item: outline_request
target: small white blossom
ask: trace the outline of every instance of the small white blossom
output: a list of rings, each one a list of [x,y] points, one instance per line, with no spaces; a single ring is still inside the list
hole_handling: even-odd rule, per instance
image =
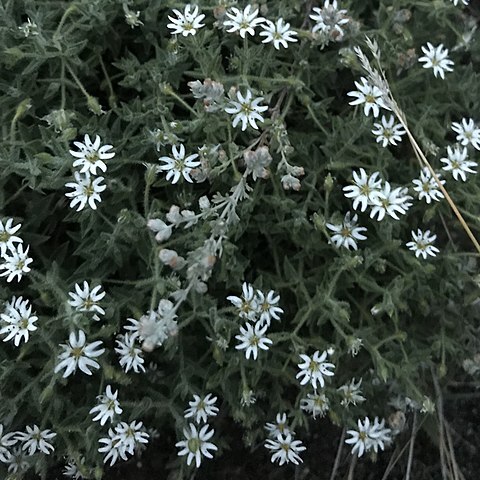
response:
[[[315,24],[312,29],[312,33],[317,33],[317,32],[323,36],[327,42],[330,40],[341,41],[345,35],[342,26],[347,24],[349,20],[346,16],[348,11],[344,9],[338,10],[337,0],[325,0],[323,8],[319,8],[317,7],[313,8],[313,14],[310,14],[310,18],[314,20]]]
[[[107,385],[105,393],[98,396],[97,395],[97,399],[100,403],[94,407],[88,412],[91,414],[96,414],[92,421],[99,421],[102,426],[109,420],[112,421],[115,414],[120,415],[123,411],[120,406],[118,399],[117,401],[118,394],[118,390],[112,392],[111,386]]]
[[[480,128],[478,128],[472,118],[462,118],[461,123],[453,122],[452,125],[452,129],[457,135],[456,139],[462,146],[466,146],[470,143],[475,149],[480,150]]]
[[[238,309],[238,313],[239,317],[249,320],[255,320],[259,309],[258,301],[258,297],[255,293],[252,285],[246,282],[243,282],[242,287],[242,297],[233,296],[228,296],[227,299]]]
[[[330,242],[334,244],[337,248],[344,247],[348,249],[352,248],[356,251],[358,249],[357,240],[365,240],[368,238],[360,232],[366,232],[368,228],[357,226],[358,216],[356,213],[351,219],[351,213],[347,212],[342,223],[340,224],[336,224],[326,223],[327,228],[331,230],[334,233],[331,237]]]
[[[205,26],[205,25],[201,23],[205,16],[204,14],[199,14],[199,7],[195,5],[191,11],[193,5],[187,4],[184,9],[183,13],[176,9],[173,9],[173,13],[177,16],[175,17],[169,15],[168,18],[172,23],[167,24],[167,26],[171,31],[172,34],[181,34],[185,37],[189,35],[195,35],[199,29]]]
[[[28,256],[29,248],[29,245],[24,251],[23,244],[18,243],[13,248],[9,248],[8,252],[3,257],[3,262],[5,263],[0,264],[0,269],[5,270],[0,273],[0,276],[7,276],[7,282],[11,282],[16,276],[18,283],[24,274],[29,272],[32,270],[29,266],[34,260]]]
[[[142,430],[143,423],[134,421],[129,424],[125,422],[121,422],[117,424],[114,430],[110,428],[108,432],[108,437],[99,439],[99,443],[105,444],[97,450],[101,453],[106,453],[104,460],[104,464],[110,459],[110,467],[117,461],[119,457],[124,461],[128,459],[127,454],[133,455],[135,448],[148,443],[149,434]]]
[[[87,133],[84,138],[84,143],[75,141],[74,144],[80,151],[76,151],[70,150],[70,154],[77,159],[73,162],[73,167],[81,166],[80,173],[86,173],[88,172],[93,175],[97,175],[97,168],[104,172],[107,170],[107,166],[104,161],[113,158],[116,154],[113,152],[108,152],[114,147],[111,145],[105,145],[101,146],[101,140],[100,136],[96,135],[94,142],[91,141],[90,137]]]
[[[59,345],[65,350],[58,356],[59,362],[54,371],[55,374],[64,369],[63,378],[65,378],[76,372],[77,367],[83,372],[88,375],[92,375],[90,368],[95,369],[100,369],[99,363],[92,359],[102,355],[106,349],[100,348],[102,341],[96,341],[92,343],[86,343],[86,337],[83,331],[79,330],[76,336],[75,332],[70,332],[68,343]]]
[[[357,405],[357,402],[361,403],[367,400],[363,396],[360,388],[362,383],[362,378],[357,383],[353,377],[349,384],[343,385],[337,389],[342,395],[341,405],[348,407],[350,404]]]
[[[63,474],[66,477],[72,478],[75,480],[82,480],[83,478],[76,464],[72,461],[71,461],[69,462],[68,462],[64,469]]]
[[[268,106],[258,105],[265,99],[262,97],[258,97],[252,100],[252,91],[247,90],[244,98],[240,91],[237,91],[237,101],[231,100],[229,104],[225,109],[225,112],[234,116],[232,123],[234,129],[242,121],[242,132],[247,129],[248,123],[253,128],[258,130],[258,127],[255,121],[264,122],[264,118],[259,114],[268,110]]]
[[[16,444],[18,440],[17,437],[17,432],[13,432],[4,434],[4,428],[2,424],[0,424],[0,462],[6,463],[10,460],[12,455],[9,448]]]
[[[433,244],[437,237],[435,234],[430,234],[430,230],[426,230],[424,233],[422,230],[418,229],[416,234],[414,231],[411,232],[412,236],[412,241],[408,242],[406,245],[410,250],[415,252],[415,255],[418,259],[421,255],[425,260],[428,255],[435,256],[440,250],[433,245]]]
[[[278,460],[280,466],[286,463],[290,463],[291,462],[297,465],[303,461],[298,453],[307,450],[300,440],[293,440],[291,433],[285,435],[279,434],[277,435],[276,439],[267,439],[264,446],[272,452],[271,462],[273,463]]]
[[[26,426],[26,432],[17,432],[17,439],[23,443],[22,450],[28,450],[28,455],[30,456],[34,455],[38,451],[39,451],[47,455],[54,451],[54,447],[49,441],[55,437],[57,434],[48,429],[41,431],[37,425],[31,426]]]
[[[101,203],[101,198],[100,193],[106,189],[106,185],[102,184],[104,177],[98,177],[93,180],[89,172],[82,174],[76,171],[75,170],[74,175],[76,181],[66,183],[65,187],[74,189],[64,195],[72,199],[70,202],[70,208],[74,208],[78,205],[77,211],[83,210],[88,203],[89,207],[94,210],[98,209],[95,202]]]
[[[21,228],[21,224],[13,225],[13,218],[8,218],[4,224],[0,219],[0,256],[2,257],[6,255],[8,250],[16,250],[16,243],[23,243],[23,240],[19,237],[15,235]]]
[[[216,416],[219,410],[215,405],[216,400],[217,402],[217,397],[212,398],[212,394],[209,393],[203,398],[197,395],[193,394],[194,400],[189,402],[190,407],[185,410],[184,418],[188,418],[195,417],[195,421],[199,424],[202,420],[205,424],[209,416]]]
[[[223,22],[225,27],[231,27],[226,31],[230,33],[238,31],[242,38],[246,38],[247,33],[255,37],[255,28],[266,20],[262,17],[258,17],[259,10],[257,9],[252,11],[252,5],[247,5],[243,11],[240,11],[237,7],[232,7],[230,11],[226,11],[226,16],[230,19]]]
[[[361,83],[356,81],[354,82],[358,90],[349,92],[346,94],[352,97],[356,97],[356,99],[350,102],[349,105],[364,105],[364,111],[365,117],[369,115],[370,111],[372,111],[374,117],[378,117],[381,108],[389,110],[383,99],[383,94],[379,88],[369,83],[365,77],[360,77]]]
[[[317,415],[323,418],[328,411],[330,407],[330,403],[328,399],[325,394],[321,393],[316,393],[312,394],[307,394],[307,398],[302,398],[300,401],[300,408],[308,413],[312,414],[313,418],[315,419]]]
[[[191,465],[192,461],[195,460],[196,467],[199,468],[201,464],[202,456],[210,459],[214,457],[209,450],[216,451],[219,449],[214,444],[208,441],[214,436],[214,429],[209,431],[209,424],[204,425],[201,429],[197,430],[197,427],[192,423],[189,424],[189,429],[185,428],[183,430],[185,440],[176,443],[175,447],[182,449],[178,452],[178,456],[182,456],[187,455],[187,465]]]
[[[9,464],[8,465],[8,472],[15,474],[19,473],[20,474],[24,473],[29,467],[29,463],[27,459],[28,457],[22,449],[20,445],[13,448],[10,456],[5,463]]]
[[[104,315],[105,311],[98,303],[104,298],[106,294],[105,292],[101,292],[102,286],[99,285],[90,290],[90,287],[87,281],[83,281],[83,290],[77,282],[75,285],[75,292],[69,292],[71,299],[67,302],[78,311],[87,312],[95,312]],[[97,321],[101,319],[95,314],[92,318]]]
[[[262,326],[260,323],[256,323],[253,327],[248,322],[244,327],[240,327],[241,334],[234,337],[241,342],[235,348],[239,350],[245,350],[245,355],[248,360],[252,354],[254,360],[256,360],[258,356],[258,349],[268,350],[270,345],[273,343],[270,339],[264,336],[269,325]]]
[[[263,31],[258,35],[266,37],[261,43],[273,43],[275,49],[279,50],[281,46],[288,48],[288,42],[296,42],[299,40],[293,37],[297,35],[297,32],[290,30],[290,23],[285,22],[281,17],[275,23],[269,20],[265,20],[265,24],[262,25]]]
[[[328,354],[325,350],[321,355],[319,351],[315,351],[312,357],[302,354],[300,356],[303,362],[297,365],[300,369],[296,376],[297,379],[301,379],[299,384],[304,385],[311,383],[314,389],[317,390],[317,381],[322,389],[325,385],[325,376],[333,376],[335,367],[334,363],[324,362],[327,358]]]
[[[390,144],[396,146],[397,142],[401,142],[402,138],[401,138],[406,132],[403,128],[401,124],[395,124],[395,118],[392,114],[388,119],[382,114],[381,123],[374,123],[375,128],[371,131],[377,137],[376,139],[377,143],[382,143],[382,147],[386,147]]]
[[[2,325],[1,325],[0,334],[7,334],[3,341],[5,342],[13,339],[14,345],[18,347],[22,338],[26,343],[29,339],[29,332],[35,331],[38,327],[34,324],[38,319],[34,312],[32,315],[32,307],[27,299],[25,300],[21,297],[18,298],[14,297],[7,306],[5,313],[1,314]]]
[[[355,337],[349,337],[347,340],[347,345],[348,349],[347,352],[353,356],[351,357],[355,357],[359,352],[363,344],[363,340],[361,338]],[[371,315],[374,315],[373,311]]]
[[[460,0],[463,4],[463,5],[467,5],[469,4],[469,0]],[[459,0],[455,0],[451,0],[456,7],[457,5]]]
[[[283,309],[277,306],[280,299],[280,295],[276,294],[275,291],[271,290],[266,295],[261,291],[257,289],[255,302],[257,306],[257,312],[260,316],[258,322],[262,327],[265,323],[269,328],[271,321],[271,319],[280,320],[279,314],[284,313]]]
[[[119,335],[115,341],[117,345],[115,351],[120,357],[119,363],[127,373],[131,368],[136,374],[141,371],[145,372],[144,364],[144,360],[141,355],[141,349],[135,346],[135,336],[127,334],[123,335]]]
[[[287,417],[286,413],[279,413],[276,415],[276,419],[274,423],[266,423],[265,428],[268,432],[269,437],[273,438],[277,438],[278,434],[285,435],[294,435],[294,433],[288,426],[287,421]]]
[[[240,400],[241,406],[246,407],[248,407],[256,403],[256,398],[253,391],[248,389],[244,389],[242,392],[242,396]]]
[[[441,168],[446,171],[451,171],[453,178],[458,182],[459,177],[465,182],[467,179],[466,173],[476,174],[477,172],[471,168],[479,165],[474,161],[468,160],[468,154],[466,146],[462,148],[457,146],[453,147],[447,146],[447,158],[441,158],[440,161],[446,165]]]
[[[440,46],[435,47],[429,42],[427,42],[427,45],[421,47],[424,54],[425,55],[417,60],[420,62],[424,62],[423,68],[433,68],[433,73],[436,78],[439,74],[442,79],[446,78],[445,77],[445,72],[451,72],[454,70],[450,67],[454,65],[454,62],[447,58],[448,56],[448,49],[444,49],[443,44],[438,45]]]
[[[192,169],[200,166],[201,162],[195,160],[200,155],[196,154],[193,154],[186,156],[185,146],[181,143],[178,150],[176,145],[172,145],[172,152],[173,158],[165,156],[158,158],[165,164],[157,167],[157,171],[167,171],[166,180],[171,182],[172,184],[176,184],[182,175],[187,182],[194,183],[190,175]]]
[[[384,218],[386,214],[395,219],[395,220],[399,220],[398,213],[402,214],[406,214],[406,212],[411,205],[409,202],[412,198],[411,196],[407,195],[404,188],[399,187],[392,189],[389,182],[385,182],[383,189],[376,194],[372,201],[372,209],[369,216],[374,219],[376,215],[379,222]]]
[[[353,207],[356,211],[360,203],[360,209],[363,213],[366,210],[368,205],[372,205],[373,200],[381,190],[382,181],[377,177],[381,174],[377,171],[369,176],[362,167],[359,172],[353,171],[354,185],[350,185],[343,188],[345,197],[349,198],[353,198]]]
[[[420,173],[420,179],[415,179],[411,182],[415,185],[413,189],[418,195],[419,200],[425,199],[425,200],[429,205],[432,201],[439,201],[445,197],[438,187],[438,184],[427,167],[424,167]],[[445,180],[440,179],[441,175],[437,173],[437,177],[439,177],[441,185],[445,185]]]

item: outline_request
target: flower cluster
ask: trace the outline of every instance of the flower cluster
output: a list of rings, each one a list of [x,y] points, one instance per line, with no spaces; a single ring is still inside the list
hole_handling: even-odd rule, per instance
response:
[[[215,405],[217,397],[212,398],[212,394],[208,393],[204,398],[194,394],[194,400],[189,402],[189,407],[185,411],[184,419],[193,418],[196,424],[205,423],[202,428],[198,427],[193,423],[189,423],[188,428],[183,428],[183,434],[185,439],[176,443],[176,447],[181,449],[177,455],[182,456],[187,455],[187,465],[191,465],[194,459],[197,468],[199,468],[203,457],[210,459],[214,457],[210,451],[218,451],[218,447],[209,441],[213,436],[215,432],[213,428],[210,431],[210,427],[206,422],[209,417],[215,417],[219,410]]]
[[[101,182],[105,181],[103,176],[96,177],[97,173],[97,169],[105,173],[107,169],[107,165],[104,161],[114,157],[116,153],[109,151],[114,147],[111,145],[101,145],[101,139],[99,135],[95,136],[93,143],[89,135],[85,134],[83,143],[75,140],[74,144],[78,149],[78,151],[70,150],[70,154],[76,159],[73,163],[73,167],[82,167],[74,172],[75,182],[68,182],[65,186],[74,190],[64,194],[71,199],[70,204],[70,208],[76,208],[76,211],[82,211],[87,205],[94,210],[98,207],[95,202],[101,202],[101,198],[100,193],[106,189],[106,185]]]
[[[16,234],[21,229],[21,224],[13,225],[13,218],[8,218],[5,223],[0,220],[0,255],[3,263],[0,263],[0,270],[3,270],[0,275],[6,277],[7,282],[11,282],[16,276],[18,283],[24,274],[31,271],[30,265],[33,261],[28,255],[30,245],[24,249],[23,244],[23,239]]]
[[[281,297],[271,290],[265,294],[260,290],[255,290],[251,284],[244,282],[242,286],[242,297],[228,296],[227,298],[235,307],[240,318],[247,321],[245,325],[240,327],[240,335],[234,337],[241,342],[234,348],[241,350],[245,350],[245,355],[248,360],[252,354],[254,361],[258,356],[258,349],[267,350],[273,342],[265,336],[272,319],[281,320],[279,315],[284,311],[277,305]]]
[[[376,454],[379,449],[384,450],[385,446],[390,444],[392,440],[392,431],[388,428],[385,427],[385,421],[383,418],[380,422],[377,416],[372,423],[368,417],[365,417],[363,423],[359,418],[357,424],[358,428],[355,430],[348,430],[346,433],[352,437],[347,439],[346,438],[345,443],[352,445],[352,454],[356,454],[359,458],[366,452],[370,452],[372,449]]]

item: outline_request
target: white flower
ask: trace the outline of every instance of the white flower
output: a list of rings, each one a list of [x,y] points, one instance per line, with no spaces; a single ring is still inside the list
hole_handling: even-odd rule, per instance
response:
[[[464,5],[468,5],[469,4],[469,0],[461,0],[461,1]],[[458,4],[458,0],[451,0],[456,7]]]
[[[239,317],[249,320],[255,320],[259,309],[259,306],[257,302],[258,296],[254,292],[253,286],[247,283],[248,282],[243,282],[242,287],[242,297],[232,296],[228,296],[227,299],[238,309],[238,313]]]
[[[241,406],[246,407],[248,407],[256,403],[256,398],[253,391],[247,388],[242,391],[242,396],[240,400]]]
[[[326,223],[327,228],[335,233],[331,236],[330,242],[334,244],[337,248],[344,247],[349,250],[351,246],[354,250],[358,249],[356,240],[365,240],[367,237],[360,233],[368,230],[364,227],[357,226],[358,215],[356,214],[351,218],[351,213],[347,212],[342,223],[340,224],[336,224]]]
[[[102,426],[109,420],[112,421],[115,414],[120,415],[123,411],[120,406],[119,402],[117,399],[118,393],[118,389],[113,393],[110,385],[107,385],[105,393],[98,396],[97,395],[97,399],[100,403],[94,407],[88,412],[91,414],[97,414],[93,419],[93,421],[99,421]]]
[[[255,28],[266,20],[262,17],[258,17],[259,10],[257,9],[251,12],[252,6],[248,4],[242,12],[238,8],[232,7],[230,12],[226,12],[226,16],[230,19],[223,22],[224,26],[231,28],[226,30],[230,33],[239,31],[241,38],[246,38],[247,33],[253,36],[255,35]]]
[[[470,119],[462,118],[461,123],[453,122],[452,125],[452,130],[457,133],[456,139],[462,146],[466,146],[470,143],[475,149],[480,150],[480,128],[477,127],[473,119],[469,118]]]
[[[15,296],[7,306],[5,313],[1,314],[1,319],[5,324],[0,330],[0,335],[5,333],[9,334],[2,340],[5,342],[14,339],[14,346],[19,346],[21,340],[24,339],[25,343],[29,341],[29,332],[34,331],[38,328],[35,323],[39,318],[34,314],[32,314],[32,306],[30,305],[28,300],[24,300],[20,296],[17,300]]]
[[[187,182],[194,183],[190,176],[190,173],[193,168],[200,166],[201,162],[197,161],[193,161],[200,155],[196,154],[192,154],[186,157],[185,158],[186,153],[184,145],[180,144],[178,149],[174,144],[172,147],[172,152],[173,158],[165,156],[159,158],[159,160],[165,163],[164,165],[157,167],[157,171],[167,171],[166,180],[169,181],[173,176],[172,184],[176,184],[182,175]]]
[[[379,448],[383,451],[386,444],[390,444],[392,440],[391,435],[391,429],[385,427],[385,418],[380,421],[375,416],[374,422],[371,428],[370,434],[372,447],[376,454]]]
[[[275,438],[279,435],[294,435],[294,432],[288,427],[287,422],[287,417],[286,413],[277,413],[275,423],[266,423],[265,428],[268,432],[269,437]]]
[[[115,152],[108,152],[114,147],[111,145],[105,145],[101,146],[101,138],[97,134],[93,143],[92,143],[89,135],[87,133],[84,138],[84,143],[78,142],[74,142],[74,144],[80,151],[76,151],[70,150],[70,154],[77,159],[73,162],[73,167],[81,166],[80,173],[85,173],[89,172],[93,175],[97,175],[97,168],[104,172],[107,170],[107,166],[103,160],[111,159],[115,156]]]
[[[360,388],[362,383],[362,378],[357,383],[353,377],[349,384],[343,385],[337,389],[341,393],[343,398],[341,401],[341,405],[348,407],[350,404],[357,405],[357,402],[361,403],[367,400],[363,396]]]
[[[167,24],[167,26],[171,31],[172,34],[181,34],[185,37],[189,35],[195,35],[199,29],[205,26],[205,25],[201,23],[205,16],[204,14],[199,14],[199,10],[198,6],[194,6],[191,12],[192,5],[187,4],[183,13],[176,9],[173,9],[173,13],[178,17],[167,16],[172,23]]]
[[[90,290],[90,287],[87,281],[83,281],[83,290],[77,282],[75,285],[76,292],[69,292],[71,299],[67,302],[78,311],[87,312],[95,312],[103,315],[105,314],[105,310],[99,306],[98,301],[99,302],[104,298],[106,294],[105,292],[101,292],[102,286],[99,285]],[[101,319],[95,314],[92,318],[97,321]]]
[[[378,117],[381,108],[389,110],[383,99],[383,94],[379,88],[369,83],[365,77],[360,77],[361,83],[356,81],[354,82],[357,87],[358,91],[352,91],[347,93],[348,96],[355,97],[357,98],[349,103],[351,105],[359,105],[364,104],[364,112],[365,116],[368,116],[371,109],[374,117]]]
[[[83,477],[79,471],[77,466],[73,461],[69,461],[65,467],[63,473],[63,475],[67,477],[72,478],[75,480],[79,480],[83,479]]]
[[[425,56],[419,58],[418,61],[421,62],[425,62],[423,66],[425,68],[433,68],[433,73],[436,78],[438,74],[443,80],[445,77],[445,72],[451,72],[454,70],[450,67],[455,63],[448,59],[448,49],[444,49],[442,44],[436,47],[435,47],[428,41],[426,46],[422,46],[421,48]]]
[[[453,147],[447,146],[447,158],[441,158],[440,161],[446,165],[442,169],[447,171],[451,171],[453,177],[457,182],[459,177],[465,182],[467,178],[465,173],[478,173],[470,167],[478,167],[477,162],[468,160],[468,154],[466,146],[462,148],[457,146]]]
[[[81,174],[75,170],[74,175],[76,182],[70,182],[66,183],[65,187],[74,189],[64,195],[72,199],[70,202],[70,208],[74,208],[78,205],[77,211],[81,211],[88,204],[94,211],[97,207],[96,202],[101,202],[101,198],[100,193],[106,189],[106,185],[101,185],[101,184],[105,177],[98,177],[93,180],[89,172]]]
[[[47,455],[54,451],[54,447],[49,441],[55,437],[57,434],[48,429],[41,431],[37,425],[33,425],[32,427],[26,425],[26,432],[17,432],[17,439],[23,443],[22,450],[28,450],[28,455],[31,456],[37,452],[37,450]]]
[[[412,235],[412,240],[405,245],[410,249],[408,250],[414,251],[417,258],[421,256],[425,259],[427,258],[427,255],[435,256],[440,250],[433,245],[433,243],[437,237],[435,234],[430,234],[430,229],[423,232],[419,229],[418,229],[416,234],[413,230],[411,233]]]
[[[215,405],[217,397],[212,398],[212,394],[208,393],[205,397],[201,398],[200,396],[193,394],[194,400],[189,402],[190,407],[185,410],[184,418],[188,418],[195,417],[195,421],[199,424],[202,420],[205,424],[209,416],[216,416],[219,410]]]
[[[22,473],[26,471],[29,467],[29,463],[26,458],[25,454],[20,446],[14,447],[9,458],[7,459],[8,469],[8,473]]]
[[[372,204],[373,200],[381,190],[381,180],[376,178],[381,174],[377,171],[372,174],[373,175],[368,176],[364,169],[360,167],[360,173],[353,171],[354,185],[347,186],[343,188],[345,197],[354,199],[353,203],[353,207],[356,211],[360,203],[361,208],[360,209],[363,213],[367,208],[367,206]]]
[[[348,349],[347,352],[353,356],[351,357],[355,357],[359,352],[359,351],[363,344],[363,340],[361,338],[355,337],[348,337],[347,342]],[[373,312],[374,306],[372,309],[372,315],[376,315]]]
[[[21,228],[21,224],[13,226],[13,218],[8,218],[4,224],[0,219],[0,257],[6,256],[7,250],[16,250],[15,243],[23,243],[23,240],[19,237],[15,235],[19,230]]]
[[[265,323],[269,328],[271,321],[271,319],[280,320],[279,314],[284,313],[283,309],[277,306],[281,296],[276,294],[275,291],[271,290],[266,295],[261,291],[257,289],[255,302],[257,306],[257,311],[255,312],[260,314],[260,319],[259,317],[258,322],[262,327]]]
[[[115,348],[115,352],[120,356],[120,364],[127,373],[130,369],[133,369],[135,373],[139,373],[140,370],[145,372],[144,364],[144,360],[141,355],[141,349],[135,346],[135,336],[127,334],[123,335],[119,335],[115,341],[117,344],[117,348]]]
[[[99,439],[99,443],[105,444],[97,450],[100,452],[106,454],[104,458],[104,464],[110,459],[110,467],[117,461],[119,456],[124,460],[128,460],[127,453],[133,456],[135,447],[148,443],[149,434],[143,431],[142,430],[143,423],[134,421],[129,424],[122,422],[116,425],[115,430],[110,428],[108,432],[108,437]]]
[[[3,432],[4,428],[2,424],[0,424],[0,462],[7,463],[10,459],[12,455],[8,448],[16,444],[18,440],[17,435],[18,432],[14,432],[8,433],[4,435]]]
[[[268,325],[263,326],[257,322],[253,328],[251,324],[247,323],[244,327],[240,327],[241,334],[234,337],[241,342],[235,348],[239,350],[246,350],[245,353],[246,359],[249,359],[251,354],[256,361],[258,354],[258,349],[268,350],[270,345],[273,343],[270,339],[264,336],[267,330]]]
[[[314,7],[313,10],[314,14],[310,14],[310,18],[316,22],[312,29],[312,33],[316,33],[318,32],[324,36],[328,40],[342,41],[344,35],[344,31],[342,27],[350,21],[346,16],[348,11],[344,9],[338,10],[337,0],[329,1],[331,0],[325,0],[323,8]]]
[[[209,450],[217,451],[218,449],[214,444],[209,441],[215,433],[213,429],[209,431],[209,425],[204,425],[199,431],[193,423],[188,424],[190,429],[183,428],[183,433],[186,440],[175,443],[175,446],[181,449],[178,453],[178,456],[182,456],[187,455],[187,465],[190,465],[195,458],[196,467],[199,468],[201,464],[202,456],[210,459],[214,457]]]
[[[344,442],[353,445],[352,454],[356,453],[359,458],[366,452],[367,452],[373,449],[377,454],[379,448],[383,451],[385,444],[391,443],[391,430],[385,427],[385,421],[382,419],[381,423],[376,416],[372,425],[369,418],[366,416],[363,422],[359,419],[357,423],[358,429],[356,430],[348,430],[347,433],[352,436]]]
[[[13,248],[9,248],[9,251],[3,257],[4,263],[0,264],[0,269],[5,270],[0,275],[1,276],[7,276],[7,282],[11,282],[16,276],[18,283],[24,274],[31,271],[29,264],[33,262],[32,258],[28,257],[29,246],[28,245],[25,251],[22,244],[17,244]]]
[[[411,205],[408,201],[413,198],[406,194],[404,188],[398,187],[392,190],[391,186],[389,182],[385,182],[383,189],[376,194],[372,201],[372,209],[369,216],[374,219],[377,214],[378,216],[377,220],[381,221],[385,216],[387,214],[396,220],[399,220],[397,213],[406,214],[406,212]]]
[[[374,128],[371,132],[377,136],[376,141],[378,143],[382,143],[382,147],[386,147],[390,144],[396,146],[398,141],[399,142],[403,139],[400,137],[406,133],[401,124],[395,124],[395,117],[391,114],[388,120],[383,114],[380,123],[374,123]]]
[[[54,374],[64,369],[63,378],[65,378],[76,372],[77,367],[83,372],[88,375],[92,375],[90,368],[99,370],[100,366],[93,358],[99,357],[105,352],[105,348],[98,348],[102,345],[102,341],[98,341],[91,343],[86,343],[86,337],[83,331],[79,329],[78,336],[73,332],[70,333],[68,343],[59,345],[65,350],[57,357],[60,361],[54,370]]]
[[[269,20],[265,20],[265,24],[262,25],[263,31],[258,35],[266,37],[261,43],[273,43],[275,49],[279,50],[281,44],[284,48],[288,48],[288,42],[298,42],[297,38],[293,37],[297,35],[297,32],[290,30],[290,23],[285,22],[282,18],[279,18],[276,23]]]
[[[252,92],[248,89],[244,98],[240,91],[237,91],[237,96],[238,102],[231,99],[229,106],[225,107],[225,112],[234,116],[232,124],[234,128],[238,125],[241,120],[242,124],[242,131],[246,130],[249,123],[253,128],[258,130],[258,127],[255,121],[264,122],[264,118],[259,114],[269,109],[268,106],[262,106],[258,104],[263,101],[263,97],[258,97],[252,100]]]
[[[315,390],[317,389],[317,381],[322,389],[325,385],[325,376],[333,376],[335,372],[331,371],[336,367],[333,363],[325,362],[328,355],[325,350],[321,355],[319,351],[315,351],[312,357],[301,353],[300,357],[304,361],[298,365],[301,371],[297,373],[296,378],[301,378],[300,384],[304,385],[310,382]]]
[[[267,439],[265,443],[266,448],[272,451],[272,455],[271,459],[272,463],[278,460],[280,465],[291,462],[297,465],[303,461],[298,454],[306,449],[300,440],[293,440],[292,435],[290,434],[283,435],[279,433],[275,440],[271,439]]]
[[[328,399],[325,394],[313,393],[315,394],[307,394],[307,398],[302,398],[300,401],[300,408],[305,411],[312,414],[314,420],[318,414],[320,417],[324,417],[328,411],[330,407],[330,403]]]
[[[429,205],[432,200],[439,201],[444,198],[443,194],[438,188],[438,184],[427,167],[424,167],[420,173],[420,179],[415,179],[411,182],[416,186],[412,189],[418,193],[419,200],[425,199],[425,200]],[[445,180],[440,179],[441,185],[445,184]],[[437,177],[441,178],[441,175],[437,173]]]

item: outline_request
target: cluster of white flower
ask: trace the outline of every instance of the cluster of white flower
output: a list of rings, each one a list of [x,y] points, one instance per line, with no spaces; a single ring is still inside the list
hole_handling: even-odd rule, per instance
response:
[[[149,311],[145,314],[141,316],[139,320],[131,318],[126,319],[131,324],[124,327],[130,333],[128,337],[141,343],[142,350],[150,352],[155,348],[161,346],[169,338],[175,336],[178,332],[178,325],[175,319],[177,318],[175,305],[169,300],[165,299],[161,299],[156,310]]]
[[[30,265],[33,261],[28,255],[29,249],[28,245],[24,251],[23,244],[23,239],[15,234],[21,229],[21,224],[13,226],[13,218],[8,218],[4,224],[0,219],[0,254],[2,261],[0,264],[1,276],[7,277],[7,282],[11,282],[16,276],[18,283],[24,274],[31,271]]]
[[[104,458],[104,464],[110,459],[110,467],[117,461],[119,457],[124,461],[128,460],[127,454],[132,455],[138,446],[148,444],[149,434],[143,430],[143,422],[132,421],[130,424],[122,421],[117,424],[114,429],[110,428],[108,432],[108,437],[98,439],[100,444],[105,444],[98,449],[98,452],[106,454]]]
[[[65,194],[67,197],[71,198],[70,207],[80,211],[84,209],[87,205],[94,210],[98,207],[95,202],[101,202],[101,198],[100,193],[106,189],[106,185],[101,183],[105,180],[103,176],[95,177],[97,174],[97,169],[105,173],[108,168],[104,161],[114,157],[116,153],[109,151],[114,147],[111,145],[101,145],[101,138],[97,134],[93,143],[89,135],[85,134],[83,143],[77,141],[73,143],[78,149],[78,151],[70,150],[70,154],[76,159],[73,163],[73,167],[81,167],[80,170],[74,172],[75,182],[68,182],[65,186],[74,190]]]
[[[272,290],[266,294],[260,290],[254,290],[253,286],[244,281],[242,288],[242,297],[232,296],[226,298],[236,307],[239,317],[247,322],[245,325],[240,327],[240,334],[234,337],[241,342],[234,348],[241,350],[245,350],[245,355],[248,360],[252,354],[254,361],[258,356],[258,349],[267,350],[273,342],[265,335],[271,323],[271,319],[280,320],[279,314],[283,313],[283,309],[277,306],[281,297]]]
[[[306,450],[301,441],[294,439],[295,432],[287,426],[287,417],[286,413],[278,413],[274,423],[266,423],[265,428],[267,430],[269,438],[265,442],[265,447],[271,451],[271,463],[278,461],[280,466],[291,462],[298,465],[302,460],[298,453]]]
[[[34,322],[37,322],[38,318],[32,310],[29,300],[14,296],[5,306],[5,310],[0,317],[0,334],[7,334],[3,341],[13,340],[14,345],[18,347],[22,338],[26,343],[29,339],[29,333],[38,329]]]
[[[382,180],[378,178],[381,173],[375,172],[371,175],[367,175],[366,171],[361,167],[359,173],[354,171],[353,172],[354,185],[347,186],[343,188],[346,198],[353,198],[353,208],[356,210],[360,205],[360,209],[363,213],[367,209],[367,205],[371,207],[370,217],[375,218],[379,221],[383,220],[387,215],[399,221],[398,214],[405,214],[412,204],[410,201],[412,198],[408,193],[408,188],[404,187],[393,188],[387,180],[382,187]]]
[[[353,430],[348,430],[347,434],[351,435],[351,438],[346,439],[345,443],[352,445],[352,454],[357,454],[359,458],[366,452],[373,450],[377,454],[379,449],[384,450],[385,446],[390,444],[392,440],[392,433],[390,429],[385,427],[385,421],[383,418],[380,422],[377,416],[372,424],[368,417],[365,417],[363,423],[359,418],[357,424],[359,429]]]
[[[360,232],[368,231],[366,227],[357,226],[358,216],[356,213],[351,219],[351,212],[347,212],[342,223],[338,224],[326,223],[327,228],[331,230],[333,233],[330,240],[337,248],[344,247],[348,249],[352,248],[356,251],[358,248],[356,240],[365,240],[368,238]]]
[[[194,400],[189,402],[189,408],[185,409],[184,419],[193,418],[198,425],[202,422],[206,424],[201,428],[197,427],[194,423],[189,423],[189,428],[183,428],[184,440],[177,442],[175,446],[180,449],[177,455],[182,456],[187,455],[187,465],[191,465],[194,459],[197,469],[201,464],[202,456],[210,459],[214,457],[210,451],[218,451],[218,447],[209,441],[213,436],[215,432],[207,423],[208,417],[215,417],[219,410],[215,405],[217,397],[212,397],[211,392],[203,397],[194,394]]]
[[[38,452],[48,455],[55,450],[50,441],[57,435],[49,430],[41,430],[37,425],[27,426],[25,432],[18,431],[4,434],[4,426],[0,423],[0,462],[4,463],[8,465],[8,472],[14,474],[21,474],[28,468],[29,464],[26,460],[26,456],[29,457],[34,455]]]

